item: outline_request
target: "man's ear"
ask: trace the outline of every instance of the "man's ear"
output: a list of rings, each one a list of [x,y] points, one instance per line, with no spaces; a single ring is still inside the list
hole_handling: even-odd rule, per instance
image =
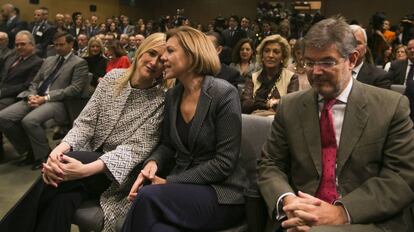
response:
[[[359,54],[358,51],[355,50],[354,52],[348,55],[350,63],[350,69],[353,69],[355,66],[357,62]]]
[[[218,55],[220,55],[221,51],[222,53],[223,47],[224,46],[217,46],[216,49]]]

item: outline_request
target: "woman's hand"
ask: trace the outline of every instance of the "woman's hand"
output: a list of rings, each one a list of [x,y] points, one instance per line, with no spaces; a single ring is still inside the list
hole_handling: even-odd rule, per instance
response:
[[[268,108],[269,109],[273,109],[275,105],[277,105],[279,103],[279,99],[272,98],[268,100],[266,104]]]
[[[78,160],[65,155],[61,155],[59,160],[61,162],[59,166],[63,172],[63,179],[64,181],[75,180],[83,178],[87,176],[88,176],[88,172],[87,167],[83,163]]]
[[[63,181],[62,175],[57,174],[49,164],[43,163],[42,172],[42,178],[45,183],[49,185],[51,185],[55,187],[58,187],[58,184]]]
[[[142,188],[143,184],[146,179],[151,180],[151,182],[156,178],[155,174],[157,171],[157,165],[155,161],[149,161],[141,171],[136,180],[131,188],[130,192],[128,196],[128,200],[132,202],[135,198],[139,189]]]

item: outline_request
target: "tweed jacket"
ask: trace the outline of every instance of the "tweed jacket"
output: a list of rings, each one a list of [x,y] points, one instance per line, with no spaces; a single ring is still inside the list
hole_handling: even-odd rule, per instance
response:
[[[337,155],[337,166],[336,171],[340,200],[349,213],[352,224],[368,224],[372,223],[386,231],[413,231],[408,228],[406,218],[408,213],[405,209],[414,199],[414,136],[413,125],[409,117],[409,108],[407,98],[395,92],[374,87],[354,81],[347,103]],[[284,193],[301,191],[314,195],[318,188],[322,173],[321,143],[320,138],[317,94],[312,89],[288,95],[281,100],[270,134],[262,150],[262,157],[259,163],[259,176],[258,183],[269,210],[269,215],[273,215],[279,197]]]
[[[30,84],[37,73],[43,62],[41,58],[34,54],[28,57],[24,60],[19,63],[13,68],[11,69],[12,64],[16,62],[19,57],[16,53],[6,59],[5,63],[0,75],[1,78],[0,83],[0,98],[10,97],[14,98],[21,92],[27,89]]]
[[[237,89],[226,81],[210,76],[205,76],[203,82],[199,100],[189,133],[188,148],[184,146],[178,134],[176,122],[181,96],[184,90],[181,84],[177,85],[167,93],[164,117],[162,142],[148,160],[155,160],[161,171],[170,163],[174,164],[173,170],[166,179],[168,183],[182,183],[187,184],[210,185],[215,189],[220,204],[244,204],[243,192],[247,182],[244,170],[239,163],[241,136],[241,109]]]
[[[83,59],[77,56],[72,53],[64,62],[62,66],[57,73],[57,77],[53,83],[49,87],[49,91],[50,101],[61,101],[67,98],[80,97],[82,91],[88,80],[88,69],[87,62]],[[42,83],[49,75],[53,70],[58,59],[58,56],[53,56],[47,58],[42,65],[39,71],[29,86],[28,90],[24,91],[18,95],[18,98],[24,98],[30,95],[36,95],[38,88]]]
[[[156,87],[142,91],[142,98],[134,101],[142,102],[142,106],[136,109],[136,114],[141,115],[138,120],[129,122],[132,124],[139,125],[138,129],[128,137],[129,139],[118,145],[115,150],[104,153],[99,159],[104,162],[108,170],[107,176],[114,181],[107,190],[102,194],[100,202],[105,216],[104,230],[109,231],[113,230],[117,219],[126,215],[130,205],[126,198],[132,184],[135,180],[137,173],[131,172],[138,165],[148,158],[151,152],[158,143],[160,134],[159,127],[162,120],[162,116],[164,105],[164,92]],[[99,84],[91,98],[86,106],[74,123],[73,127],[62,141],[68,143],[74,151],[95,151],[101,147],[111,134],[118,122],[120,117],[127,105],[125,105],[132,88],[128,84],[118,96],[115,91],[116,83],[116,78],[124,74],[124,69],[115,69],[109,73],[105,77]]]

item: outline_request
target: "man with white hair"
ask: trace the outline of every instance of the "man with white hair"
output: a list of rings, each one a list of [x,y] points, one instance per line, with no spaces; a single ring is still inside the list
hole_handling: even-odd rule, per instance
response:
[[[9,54],[10,56],[11,51],[8,46],[9,41],[7,33],[3,32],[0,32],[0,70],[3,68],[2,63]]]
[[[367,52],[367,37],[365,29],[364,29],[358,25],[350,25],[352,31],[357,41],[357,45],[356,49],[358,52],[358,57],[357,62],[355,66],[352,71],[352,77],[357,80],[363,83],[387,89],[390,89],[390,82],[387,77],[387,73],[382,69],[376,67],[375,65],[367,63],[365,59],[365,56]]]

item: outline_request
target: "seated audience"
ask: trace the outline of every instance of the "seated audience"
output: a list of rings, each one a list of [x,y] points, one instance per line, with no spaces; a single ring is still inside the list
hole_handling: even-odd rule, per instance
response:
[[[135,36],[134,35],[130,35],[132,36],[129,36],[129,41],[127,53],[129,60],[132,62],[135,55],[135,54],[137,47],[137,41]]]
[[[228,228],[241,222],[244,216],[244,203],[243,190],[245,186],[245,178],[239,162],[241,131],[241,115],[240,104],[237,90],[227,82],[212,76],[220,70],[220,63],[214,46],[202,32],[187,26],[183,26],[167,32],[167,49],[162,58],[165,68],[165,79],[177,78],[181,84],[177,85],[167,93],[161,142],[145,163],[144,167],[141,171],[130,192],[129,199],[134,201],[123,227],[123,231],[215,231]],[[159,176],[160,172],[166,171],[171,164],[175,166],[165,179]],[[142,186],[145,180],[149,181],[151,185]]]
[[[28,87],[42,64],[43,60],[35,54],[35,39],[29,31],[21,31],[16,34],[15,43],[15,48],[16,52],[6,58],[0,73],[0,110],[1,110],[17,101],[16,96]],[[0,162],[3,158],[3,143],[2,134],[0,131]]]
[[[131,65],[126,52],[122,47],[119,41],[118,40],[114,40],[105,47],[107,48],[106,55],[109,60],[106,67],[106,71],[107,73],[116,68],[127,68]]]
[[[104,213],[104,220],[103,231],[115,231],[115,226],[117,219],[124,217],[131,205],[127,199],[128,192],[137,175],[134,167],[140,167],[158,142],[160,134],[159,130],[164,106],[164,91],[159,84],[162,76],[163,67],[160,58],[165,49],[165,34],[157,33],[147,38],[137,52],[136,62],[128,69],[116,69],[106,75],[114,78],[107,78],[100,83],[90,101],[75,122],[73,127],[62,141],[50,154],[47,162],[43,164],[42,176],[23,198],[7,215],[0,223],[0,231],[42,231],[46,232],[69,231],[74,213],[84,200],[98,198]]]
[[[353,78],[363,83],[387,89],[391,88],[390,87],[390,82],[385,71],[377,67],[373,64],[369,64],[365,59],[368,47],[367,46],[367,36],[365,30],[361,27],[357,25],[350,25],[351,29],[358,43],[356,48],[358,53],[358,57],[357,62],[355,66],[352,71]]]
[[[78,49],[75,51],[75,55],[79,56],[80,57],[85,58],[87,56],[88,42],[88,38],[86,34],[79,34],[77,38]]]
[[[342,19],[329,18],[316,23],[305,36],[305,45],[304,54],[307,72],[313,89],[286,96],[282,100],[272,126],[271,132],[262,150],[262,156],[259,162],[259,175],[258,184],[267,206],[269,215],[274,215],[271,220],[274,226],[268,228],[266,232],[275,232],[278,224],[288,231],[308,231],[331,232],[356,231],[389,232],[413,231],[412,222],[409,218],[409,205],[414,201],[414,137],[413,124],[409,118],[409,108],[407,98],[395,92],[372,87],[352,78],[352,70],[358,59],[357,42],[348,24]],[[386,111],[383,106],[390,106]]]
[[[304,45],[303,39],[299,39],[298,41],[297,39],[293,45],[291,55],[292,53],[293,58],[293,62],[288,66],[288,70],[289,70],[293,72],[298,76],[299,84],[299,90],[303,90],[311,88],[306,73],[304,65],[303,49],[303,45]]]
[[[236,44],[233,50],[232,58],[233,62],[229,66],[237,70],[243,78],[243,80],[247,78],[247,77],[250,78],[252,74],[255,70],[256,68],[256,64],[253,58],[254,58],[254,45],[252,40],[248,38],[243,38]]]
[[[407,47],[404,45],[400,44],[396,46],[394,50],[395,51],[394,54],[395,60],[406,60],[407,58],[407,52],[408,54]],[[392,61],[388,62],[387,62],[384,67],[384,70],[388,72]]]
[[[285,39],[279,35],[271,35],[263,39],[257,49],[257,56],[256,60],[262,68],[258,71],[253,73],[251,79],[247,79],[245,83],[245,88],[242,95],[242,112],[248,114],[252,113],[257,114],[274,114],[280,99],[282,97],[288,93],[296,91],[299,89],[299,83],[297,75],[287,69],[288,62],[290,58],[290,46],[286,39]]]
[[[219,72],[215,75],[218,78],[226,80],[237,88],[237,85],[242,82],[242,78],[237,70],[228,66],[227,64],[223,63],[221,63],[221,67]],[[222,42],[222,40],[221,36],[216,32],[207,32],[206,34],[208,39],[212,42],[215,47],[216,51],[219,57],[223,50]]]
[[[391,82],[391,84],[404,85],[409,81],[413,80],[414,72],[414,39],[412,39],[408,41],[407,48],[407,59],[403,60],[398,60],[391,62],[390,68],[388,72],[388,77]]]
[[[54,44],[58,56],[48,57],[43,63],[30,85],[28,89],[20,93],[17,98],[23,99],[0,111],[0,131],[7,136],[10,142],[20,155],[26,154],[25,158],[19,162],[22,165],[33,164],[32,169],[39,169],[43,160],[48,154],[50,150],[43,123],[53,118],[59,124],[67,124],[67,117],[65,107],[63,101],[68,98],[78,97],[86,83],[88,70],[86,61],[74,55],[72,51],[74,40],[73,36],[65,32],[57,32],[54,37]]]
[[[106,73],[107,60],[104,56],[104,47],[102,42],[99,38],[95,37],[93,37],[89,40],[87,48],[86,56],[84,59],[87,61],[88,65],[88,70],[91,74],[92,72],[93,77],[90,84],[93,90],[97,87],[98,84],[100,79],[104,77]]]

